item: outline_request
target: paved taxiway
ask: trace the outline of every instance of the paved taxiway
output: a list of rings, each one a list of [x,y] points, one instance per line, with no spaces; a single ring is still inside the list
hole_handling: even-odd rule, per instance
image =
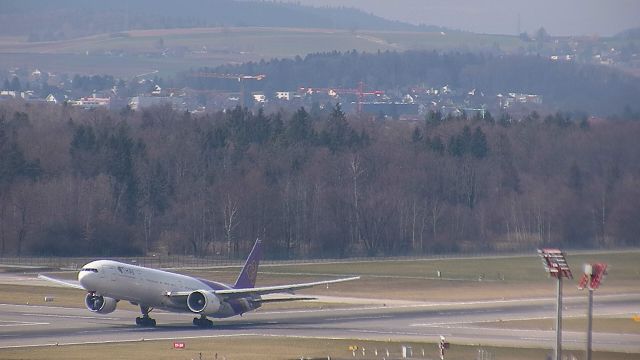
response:
[[[356,308],[345,309],[270,311],[266,308],[240,317],[215,321],[214,329],[196,329],[191,324],[192,315],[157,312],[151,314],[158,322],[158,327],[152,329],[135,327],[134,319],[139,313],[123,310],[105,315],[94,314],[84,309],[21,305],[0,304],[0,348],[30,346],[42,346],[50,344],[71,344],[210,337],[257,335],[385,340],[426,341],[436,342],[441,334],[454,343],[552,348],[556,334],[551,328],[555,311],[554,299],[438,304],[425,303],[360,305]],[[639,310],[640,294],[600,296],[595,299],[595,314],[623,316],[629,318]],[[640,334],[612,334],[595,332],[594,337],[594,350],[640,353]],[[488,321],[548,318],[550,329],[545,331],[501,329],[482,326]],[[582,298],[567,298],[565,317],[584,315],[585,304]],[[564,331],[563,343],[566,348],[583,348],[585,333]]]

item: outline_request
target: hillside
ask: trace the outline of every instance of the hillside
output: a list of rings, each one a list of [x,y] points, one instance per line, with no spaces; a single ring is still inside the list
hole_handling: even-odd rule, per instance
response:
[[[225,0],[186,0],[181,2],[144,0],[132,2],[125,0],[115,0],[108,3],[73,0],[52,3],[42,0],[29,0],[18,2],[2,0],[0,6],[3,10],[0,16],[0,33],[5,35],[28,36],[31,41],[47,41],[68,39],[102,33],[110,33],[140,29],[161,29],[228,26],[288,27],[311,28],[386,30],[435,30],[394,21],[387,20],[352,8],[318,8],[287,3]]]
[[[160,76],[172,76],[176,73],[192,68],[211,67],[223,64],[265,60],[273,58],[292,58],[313,53],[337,51],[346,52],[354,49],[360,52],[373,52],[390,50],[401,51],[413,49],[429,49],[449,51],[464,49],[468,51],[481,51],[496,44],[505,51],[513,51],[524,45],[518,37],[482,35],[458,32],[442,34],[438,32],[410,31],[337,30],[327,29],[245,27],[136,30],[49,42],[29,42],[9,36],[0,36],[0,69],[21,68],[42,70],[57,73],[80,74],[108,74],[123,77],[158,71]]]

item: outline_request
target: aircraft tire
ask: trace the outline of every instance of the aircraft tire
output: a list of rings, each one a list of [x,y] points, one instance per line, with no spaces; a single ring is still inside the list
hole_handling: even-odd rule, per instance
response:
[[[197,317],[193,319],[193,325],[194,325],[200,328],[212,328],[213,326],[213,321],[210,320],[205,318],[197,318]]]
[[[136,320],[136,325],[140,327],[156,327],[156,320],[148,317],[137,317]]]

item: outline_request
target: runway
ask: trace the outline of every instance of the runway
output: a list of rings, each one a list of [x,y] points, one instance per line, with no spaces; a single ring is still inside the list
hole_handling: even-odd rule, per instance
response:
[[[137,312],[121,310],[106,315],[94,314],[85,309],[5,304],[0,304],[0,348],[93,343],[125,342],[153,340],[256,335],[268,336],[436,342],[441,334],[454,344],[469,344],[552,348],[555,338],[555,331],[501,329],[482,325],[489,322],[524,319],[548,319],[550,329],[556,312],[553,299],[515,300],[489,302],[431,303],[404,303],[359,305],[355,308],[314,310],[269,311],[268,308],[236,318],[216,320],[214,329],[197,329],[190,324],[194,315],[157,312],[151,314],[159,322],[156,328],[137,328],[134,323]],[[594,308],[596,316],[613,315],[630,317],[639,311],[640,294],[628,294],[596,297]],[[640,353],[640,335],[601,333],[596,330],[593,337],[593,350]],[[586,338],[585,332],[563,331],[563,344],[565,348],[582,349]],[[566,298],[564,314],[566,318],[584,314],[585,307],[583,298]]]

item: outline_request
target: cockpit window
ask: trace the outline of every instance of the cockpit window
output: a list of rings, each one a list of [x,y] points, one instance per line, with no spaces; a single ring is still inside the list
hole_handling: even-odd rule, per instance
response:
[[[83,268],[79,271],[84,272],[91,272],[98,273],[98,270],[95,268]]]

